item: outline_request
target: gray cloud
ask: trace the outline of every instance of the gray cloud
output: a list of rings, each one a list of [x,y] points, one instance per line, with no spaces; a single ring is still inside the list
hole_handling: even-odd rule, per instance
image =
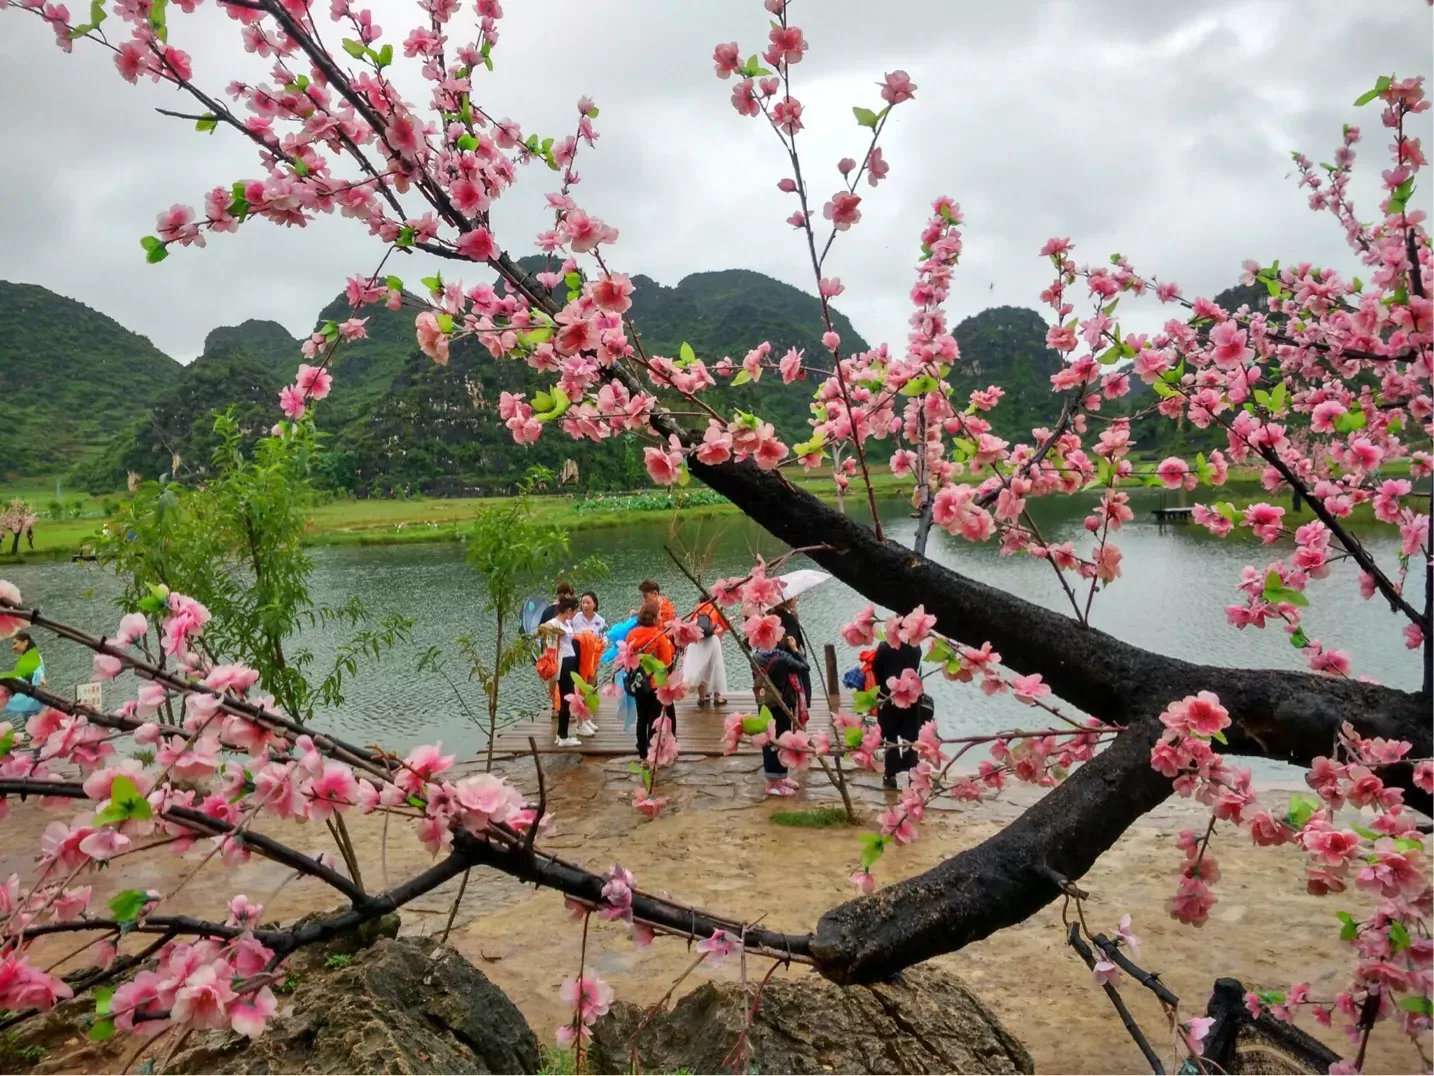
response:
[[[1071,235],[1080,257],[1099,262],[1118,249],[1143,270],[1181,282],[1189,294],[1211,294],[1232,283],[1245,257],[1353,266],[1333,218],[1311,214],[1289,175],[1291,148],[1327,160],[1345,121],[1364,127],[1355,205],[1372,216],[1387,142],[1375,110],[1350,106],[1378,73],[1430,74],[1431,9],[1415,0],[1262,0],[1193,4],[1024,0],[997,5],[828,0],[791,9],[813,49],[794,72],[806,113],[803,165],[820,198],[836,189],[835,161],[865,149],[849,107],[878,104],[875,81],[900,66],[919,84],[917,101],[898,109],[883,140],[891,179],[864,194],[862,223],[839,238],[827,270],[848,285],[839,303],[869,340],[902,345],[917,236],[933,196],[950,193],[967,212],[966,251],[949,308],[956,319],[996,303],[1034,305],[1049,268],[1035,253],[1050,234]],[[205,137],[151,109],[177,106],[173,91],[121,83],[104,53],[83,46],[63,57],[38,19],[13,10],[0,15],[0,100],[7,101],[7,153],[0,163],[0,278],[37,282],[102,310],[184,361],[198,353],[211,327],[266,316],[302,333],[348,275],[372,268],[379,248],[353,221],[328,217],[300,231],[258,223],[147,268],[136,243],[170,203],[200,204],[205,189],[259,173],[251,145],[222,133]],[[742,265],[812,289],[805,246],[783,220],[795,205],[774,186],[789,170],[764,122],[738,118],[708,59],[715,42],[733,40],[758,52],[768,24],[759,4],[617,0],[598,6],[567,0],[536,5],[513,1],[503,22],[496,72],[479,80],[486,107],[545,135],[570,131],[577,97],[588,93],[602,108],[598,149],[581,151],[579,202],[622,231],[612,261],[670,284],[692,272]],[[266,62],[238,52],[234,24],[208,5],[192,17],[174,16],[173,41],[192,53],[201,82],[218,90],[230,77],[265,78]],[[496,210],[499,240],[520,255],[549,221],[540,196],[554,186],[550,172],[531,172]],[[407,2],[380,0],[371,5],[391,40],[401,41],[413,19]],[[415,256],[395,269],[413,280],[431,268]],[[1154,307],[1137,316],[1137,328],[1159,323]],[[1415,132],[1430,146],[1430,112]]]

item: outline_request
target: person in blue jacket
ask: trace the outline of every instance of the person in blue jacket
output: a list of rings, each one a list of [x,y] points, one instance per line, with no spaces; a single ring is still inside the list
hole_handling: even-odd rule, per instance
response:
[[[45,669],[42,657],[31,636],[24,631],[13,636],[12,645],[17,660],[15,667],[8,671],[0,673],[0,680],[20,680],[37,687],[45,684]],[[14,691],[3,709],[3,715],[25,718],[44,709],[44,705],[31,696]]]

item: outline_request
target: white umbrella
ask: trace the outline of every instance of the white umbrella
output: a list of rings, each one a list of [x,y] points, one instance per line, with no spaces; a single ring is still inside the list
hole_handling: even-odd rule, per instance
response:
[[[783,601],[789,600],[816,587],[832,578],[829,573],[813,570],[805,569],[796,571],[777,577],[782,586]]]

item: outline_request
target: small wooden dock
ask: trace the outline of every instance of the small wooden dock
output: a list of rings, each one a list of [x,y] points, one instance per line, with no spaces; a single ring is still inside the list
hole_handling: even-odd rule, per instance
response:
[[[1161,522],[1189,522],[1193,513],[1193,506],[1175,506],[1173,507],[1159,507],[1152,510],[1152,514]]]
[[[530,754],[529,737],[533,738],[540,754],[578,754],[589,757],[636,756],[636,727],[625,729],[623,718],[617,714],[617,699],[605,698],[594,722],[599,730],[595,736],[581,737],[581,747],[563,748],[555,746],[557,717],[546,717],[522,722],[498,732],[494,751],[506,755]],[[727,706],[698,708],[694,697],[684,698],[676,706],[676,733],[682,756],[701,755],[719,756],[724,753],[722,741],[726,715],[736,712],[752,713],[756,708],[750,690],[729,692]],[[808,726],[809,731],[831,730],[831,707],[819,688],[813,693]],[[736,754],[760,754],[757,750],[744,746]]]

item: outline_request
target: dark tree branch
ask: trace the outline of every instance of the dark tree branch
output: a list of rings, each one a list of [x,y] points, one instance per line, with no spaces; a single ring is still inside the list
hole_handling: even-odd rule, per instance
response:
[[[1109,983],[1103,983],[1102,988],[1116,1010],[1125,1028],[1145,1057],[1153,1073],[1163,1076],[1165,1071],[1159,1055],[1155,1052],[1114,986]],[[1093,951],[1081,936],[1079,922],[1071,922],[1067,942],[1078,953],[1089,969],[1094,969],[1096,961]]]
[[[297,852],[261,833],[235,826],[187,807],[173,806],[158,813],[164,820],[182,825],[203,837],[232,836],[274,862],[319,879],[337,890],[358,906],[370,901],[368,894],[349,879],[314,859]],[[59,797],[80,800],[88,799],[81,784],[20,778],[0,779],[0,796],[17,795],[24,799],[29,796]]]

